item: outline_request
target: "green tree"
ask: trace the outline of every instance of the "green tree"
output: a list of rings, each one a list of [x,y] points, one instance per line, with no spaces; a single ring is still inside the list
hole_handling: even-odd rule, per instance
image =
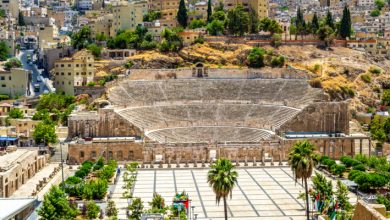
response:
[[[314,34],[316,34],[318,30],[320,27],[317,14],[318,13],[314,13],[314,15],[311,22],[311,32]]]
[[[325,45],[325,47],[329,47],[330,46],[334,36],[333,29],[327,25],[320,27],[317,33],[320,40],[324,41]]]
[[[218,5],[214,7],[214,12],[223,11],[224,13],[225,9],[224,11],[224,6],[223,1],[219,1],[219,4]]]
[[[347,6],[345,6],[343,12],[342,20],[341,20],[339,32],[339,36],[343,38],[349,38],[351,35],[351,19],[349,10]]]
[[[310,216],[309,211],[309,200],[308,193],[309,195],[308,188],[307,179],[311,177],[314,167],[316,163],[316,155],[314,152],[314,145],[313,145],[307,141],[300,141],[296,143],[291,149],[288,155],[288,162],[292,169],[295,181],[299,181],[297,180],[301,178],[304,183],[305,190],[306,196],[306,212],[307,220],[309,220]]]
[[[241,5],[238,5],[238,6],[228,11],[227,18],[227,23],[226,23],[229,33],[234,35],[243,36],[247,31],[248,33],[249,21],[249,16],[248,14]]]
[[[385,2],[382,0],[375,0],[375,4],[378,10],[383,10],[381,9],[385,6]]]
[[[5,18],[6,16],[6,11],[4,9],[0,9],[0,17]]]
[[[167,28],[162,31],[161,35],[163,39],[160,45],[159,46],[160,51],[164,52],[173,51],[179,51],[183,46],[183,42],[181,37],[175,32]]]
[[[92,43],[92,36],[90,27],[88,25],[84,25],[79,31],[72,34],[71,37],[71,42],[72,46],[79,50],[85,48]]]
[[[211,17],[213,21],[216,20],[220,21],[224,23],[226,20],[226,15],[224,11],[217,11],[213,13]]]
[[[227,209],[227,203],[226,199],[228,196],[232,197],[232,192],[234,187],[237,183],[238,174],[235,170],[235,168],[231,161],[227,159],[221,158],[216,161],[210,166],[210,170],[208,171],[207,180],[208,183],[213,190],[216,195],[216,201],[218,206],[222,198],[224,203],[224,208],[225,220],[229,219],[228,218]]]
[[[283,32],[282,28],[279,23],[275,20],[271,19],[267,17],[264,17],[266,18],[261,19],[259,23],[259,28],[261,31],[270,32],[271,37],[274,33],[279,34]]]
[[[194,19],[196,20],[191,21],[189,25],[189,28],[192,29],[200,28],[206,26],[206,22],[204,20],[198,19]]]
[[[20,11],[18,17],[18,25],[21,26],[25,26],[26,25],[24,20],[24,16],[22,11]]]
[[[63,110],[67,108],[72,104],[75,103],[76,100],[74,96],[58,94],[54,93],[50,93],[50,94],[41,95],[40,97],[36,108],[38,111],[46,109],[50,112],[54,112],[56,110]]]
[[[115,202],[111,200],[109,200],[105,211],[107,216],[110,217],[117,217],[118,214],[118,210],[115,205]]]
[[[297,12],[296,20],[295,21],[295,25],[297,29],[297,34],[300,34],[302,38],[303,34],[305,34],[306,30],[306,22],[305,22],[303,14],[300,7],[298,7]]]
[[[103,48],[95,44],[89,44],[87,47],[87,49],[91,52],[95,59],[96,58],[100,58],[101,54],[101,49]]]
[[[255,68],[259,68],[264,67],[264,60],[265,50],[261,48],[255,47],[254,47],[249,54],[247,58],[249,68],[250,67]]]
[[[381,13],[380,10],[376,9],[371,11],[370,16],[374,17],[378,17]]]
[[[255,34],[253,33],[258,33],[259,29],[259,20],[257,12],[252,8],[250,6],[249,13],[249,32]]]
[[[96,219],[98,216],[100,212],[100,207],[92,200],[91,200],[87,202],[86,209],[86,215],[88,219]]]
[[[12,108],[8,114],[8,117],[15,119],[20,119],[24,118],[24,116],[23,111],[17,108],[13,108],[13,110]]]
[[[325,25],[329,26],[333,31],[335,28],[333,17],[331,12],[328,10],[325,18]]]
[[[4,65],[4,69],[8,71],[12,69],[13,68],[18,68],[22,67],[22,64],[20,60],[16,58],[12,58],[8,60]]]
[[[220,21],[215,19],[206,26],[206,31],[207,29],[208,34],[213,36],[222,35],[224,30],[224,22]],[[212,14],[215,15],[215,14],[216,13]]]
[[[44,195],[44,199],[42,205],[38,210],[38,214],[42,220],[63,219],[75,219],[78,213],[78,210],[70,206],[69,202],[68,202],[66,194],[58,187],[56,186],[52,186],[49,191],[49,192]]]
[[[107,182],[105,179],[97,179],[95,180],[90,180],[85,183],[84,187],[83,196],[82,194],[83,199],[91,200],[93,199],[94,200],[98,199],[99,200],[104,198],[107,192],[108,183]]]
[[[177,15],[177,19],[179,24],[183,27],[187,27],[187,22],[188,18],[187,9],[185,3],[185,1],[184,0],[180,0],[179,7]]]
[[[57,143],[57,136],[55,132],[55,126],[52,124],[48,124],[44,122],[39,122],[41,123],[37,124],[34,130],[33,135],[34,140],[36,144],[40,144],[43,143],[47,145],[47,144],[52,143]]]
[[[129,206],[128,208],[130,211],[131,212],[129,217],[130,217],[131,220],[139,220],[141,217],[144,211],[143,212],[144,207],[141,198],[134,198],[132,202]]]
[[[165,202],[164,198],[159,194],[158,193],[154,193],[153,196],[152,200],[153,201],[149,202],[149,204],[152,209],[158,209],[160,210],[164,208]]]
[[[4,61],[8,59],[9,55],[9,48],[8,44],[4,41],[0,41],[0,61]]]
[[[207,21],[208,23],[212,21],[212,7],[211,0],[208,0],[207,15]]]
[[[143,16],[143,21],[146,22],[152,22],[161,18],[161,12],[157,11],[149,11],[148,13]]]

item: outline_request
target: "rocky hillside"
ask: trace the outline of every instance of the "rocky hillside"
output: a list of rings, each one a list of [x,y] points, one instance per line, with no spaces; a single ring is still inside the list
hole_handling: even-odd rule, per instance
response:
[[[276,49],[271,47],[264,47],[268,51],[273,51],[273,54],[284,55],[288,64],[296,68],[306,70],[313,78],[309,81],[313,87],[321,87],[328,93],[332,100],[350,100],[352,111],[362,112],[366,111],[369,107],[376,107],[380,104],[380,100],[383,89],[390,89],[390,60],[366,55],[362,52],[345,48],[333,48],[330,50],[325,50],[319,49],[314,46],[282,46]],[[183,48],[179,53],[161,53],[157,51],[150,51],[142,52],[124,62],[130,62],[133,68],[158,69],[162,68],[166,69],[187,67],[192,65],[197,62],[202,62],[213,68],[236,68],[245,66],[246,59],[252,47],[247,45],[237,44],[207,43],[193,45]],[[109,72],[124,73],[126,69],[123,63],[114,68],[110,68]]]

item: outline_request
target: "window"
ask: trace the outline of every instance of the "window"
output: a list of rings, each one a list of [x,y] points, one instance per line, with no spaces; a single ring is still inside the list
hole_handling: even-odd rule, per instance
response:
[[[111,151],[109,151],[109,158],[112,159],[113,157],[113,152]]]
[[[117,158],[115,159],[119,160],[123,160],[123,152],[121,151],[117,151]]]
[[[6,87],[6,85],[4,84],[2,84],[2,87]]]
[[[133,160],[134,156],[134,152],[133,151],[129,151],[128,158],[128,160]]]
[[[64,67],[64,64],[61,64],[61,67]]]
[[[56,75],[59,75],[59,72],[56,72]]]
[[[79,74],[79,72],[76,72],[77,77]]]
[[[62,71],[61,73],[62,77],[64,74]]]
[[[9,80],[12,80],[12,78],[13,77],[9,76]]]
[[[76,64],[76,67],[79,67],[79,64]]]
[[[64,85],[64,81],[62,81],[62,85]]]
[[[92,75],[92,72],[89,72],[89,75]]]
[[[0,79],[2,80],[5,80],[5,77],[3,76],[2,75]]]
[[[68,67],[71,67],[71,64],[68,64]]]
[[[84,151],[80,151],[80,158],[84,158]]]
[[[93,66],[91,65],[93,64],[89,64],[89,67]]]
[[[91,157],[94,158],[96,157],[96,151],[92,151],[91,153]]]
[[[71,76],[71,72],[68,72],[68,75]]]

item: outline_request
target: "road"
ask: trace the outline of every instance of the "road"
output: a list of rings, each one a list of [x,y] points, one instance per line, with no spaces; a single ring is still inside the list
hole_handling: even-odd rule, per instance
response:
[[[46,90],[47,90],[46,86],[44,82],[37,82],[37,77],[42,74],[35,64],[29,64],[27,58],[27,54],[30,54],[32,60],[36,60],[36,56],[33,54],[33,50],[22,50],[17,56],[17,57],[21,62],[23,66],[24,69],[29,70],[30,70],[32,74],[31,77],[32,77],[30,85],[30,90],[31,92],[30,97],[38,96],[44,92]],[[34,92],[34,86],[35,84],[39,84],[40,85],[40,89],[39,92]]]

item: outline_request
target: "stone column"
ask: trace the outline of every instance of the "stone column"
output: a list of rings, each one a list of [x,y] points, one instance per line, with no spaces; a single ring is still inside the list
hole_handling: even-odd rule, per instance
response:
[[[350,139],[351,149],[350,148],[351,152],[351,156],[354,156],[354,139]]]
[[[342,139],[341,146],[340,150],[341,148],[341,156],[344,156],[344,149],[345,139]]]
[[[371,138],[368,139],[369,143],[369,156],[371,156]]]
[[[327,155],[326,154],[326,140],[324,140],[323,147],[323,156]]]
[[[282,152],[281,147],[278,148],[279,152],[279,166],[283,165],[282,162]]]
[[[332,159],[335,160],[335,153],[336,155],[335,150],[335,146],[336,142],[335,141],[331,141],[331,146],[332,144],[331,148],[332,146]]]
[[[359,153],[362,154],[362,147],[363,139],[359,139],[360,143],[359,149]]]

